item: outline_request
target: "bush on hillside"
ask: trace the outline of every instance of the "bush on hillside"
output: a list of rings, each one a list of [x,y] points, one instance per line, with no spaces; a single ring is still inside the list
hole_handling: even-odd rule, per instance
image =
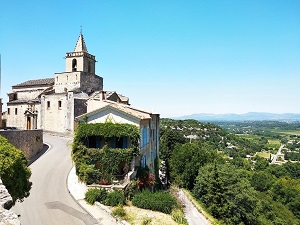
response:
[[[126,186],[124,190],[124,194],[127,200],[132,200],[132,198],[133,198],[135,194],[139,192],[139,188],[137,183],[138,182],[134,180],[132,181]]]
[[[117,206],[113,211],[112,213],[113,215],[122,219],[126,216],[126,213],[123,207],[121,206]]]
[[[105,205],[112,206],[119,206],[117,205],[123,206],[125,202],[125,198],[124,194],[120,191],[112,191],[114,192],[109,192],[106,197],[105,201],[103,202]]]
[[[149,190],[145,190],[141,192],[137,194],[136,194],[132,200],[132,204],[137,207],[150,210],[163,212],[164,213],[170,214],[172,210],[176,205],[177,207],[177,202],[173,196],[166,192],[161,191],[153,193],[152,194]]]
[[[1,136],[0,137],[0,176],[4,185],[5,185],[8,191],[12,197],[14,202],[18,200],[22,201],[25,198],[29,196],[29,192],[31,188],[32,184],[29,180],[31,173],[30,169],[26,166],[28,162],[23,152],[11,144],[8,140]]]
[[[173,220],[179,224],[184,225],[188,225],[188,221],[187,220],[184,216],[184,215],[181,209],[173,209],[171,213],[171,216]]]
[[[89,204],[93,205],[96,201],[101,202],[102,202],[106,199],[107,193],[107,192],[104,188],[100,189],[96,188],[92,188],[88,190],[85,194],[85,199]]]

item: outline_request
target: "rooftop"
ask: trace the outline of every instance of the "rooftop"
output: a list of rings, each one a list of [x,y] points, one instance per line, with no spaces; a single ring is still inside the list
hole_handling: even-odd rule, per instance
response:
[[[115,109],[123,112],[127,114],[135,117],[139,119],[149,119],[152,117],[150,116],[157,113],[153,113],[142,110],[125,104],[119,103],[112,101],[107,100],[103,100],[100,107],[99,108],[95,110],[77,117],[79,120],[85,117],[86,116],[94,115],[108,107],[111,107]]]
[[[53,85],[54,83],[54,78],[45,78],[43,79],[29,80],[25,82],[18,84],[17,84],[11,87],[19,87],[32,86],[47,85]]]

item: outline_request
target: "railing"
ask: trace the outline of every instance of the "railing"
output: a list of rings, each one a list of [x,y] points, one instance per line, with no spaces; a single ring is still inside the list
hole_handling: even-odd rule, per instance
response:
[[[125,174],[119,174],[113,175],[116,179],[117,180],[120,182],[120,181],[124,180],[127,174],[128,173],[123,173]]]

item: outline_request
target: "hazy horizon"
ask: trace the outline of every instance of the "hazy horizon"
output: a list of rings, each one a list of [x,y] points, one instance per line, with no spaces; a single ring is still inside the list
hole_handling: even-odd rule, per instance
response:
[[[87,5],[77,0],[69,2],[55,0],[38,2],[17,0],[2,2],[0,20],[1,29],[0,42],[0,52],[2,59],[2,95],[5,110],[7,98],[6,93],[11,92],[11,86],[28,80],[52,77],[57,73],[65,71],[65,53],[73,51],[82,25],[82,30],[89,53],[97,56],[96,73],[104,78],[104,90],[115,91],[130,98],[130,102],[134,107],[157,112],[163,117],[172,117],[189,114],[211,112],[215,114],[233,113],[238,114],[249,112],[300,113],[299,101],[300,97],[299,87],[300,79],[300,16],[299,12],[300,2],[295,0],[261,1],[257,0],[249,1],[232,0],[228,1],[176,1],[99,1],[91,0]]]

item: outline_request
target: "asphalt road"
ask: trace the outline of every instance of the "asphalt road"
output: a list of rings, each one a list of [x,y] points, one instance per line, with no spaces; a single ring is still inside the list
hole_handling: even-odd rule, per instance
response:
[[[275,154],[271,163],[271,164],[275,164],[277,160],[279,154],[281,154],[281,150],[282,150],[284,146],[282,143],[279,149],[276,154]]]
[[[96,220],[84,211],[70,195],[68,191],[66,182],[68,174],[72,166],[72,163],[70,153],[70,139],[56,136],[52,136],[48,134],[44,134],[44,143],[50,144],[50,149],[32,164],[30,166],[32,173],[30,181],[34,183],[30,192],[30,196],[21,203],[18,203],[11,209],[20,215],[20,220],[22,225],[91,225],[98,224]]]
[[[211,223],[200,213],[198,211],[182,190],[179,190],[178,195],[180,199],[184,205],[184,213],[189,225],[211,225]]]

